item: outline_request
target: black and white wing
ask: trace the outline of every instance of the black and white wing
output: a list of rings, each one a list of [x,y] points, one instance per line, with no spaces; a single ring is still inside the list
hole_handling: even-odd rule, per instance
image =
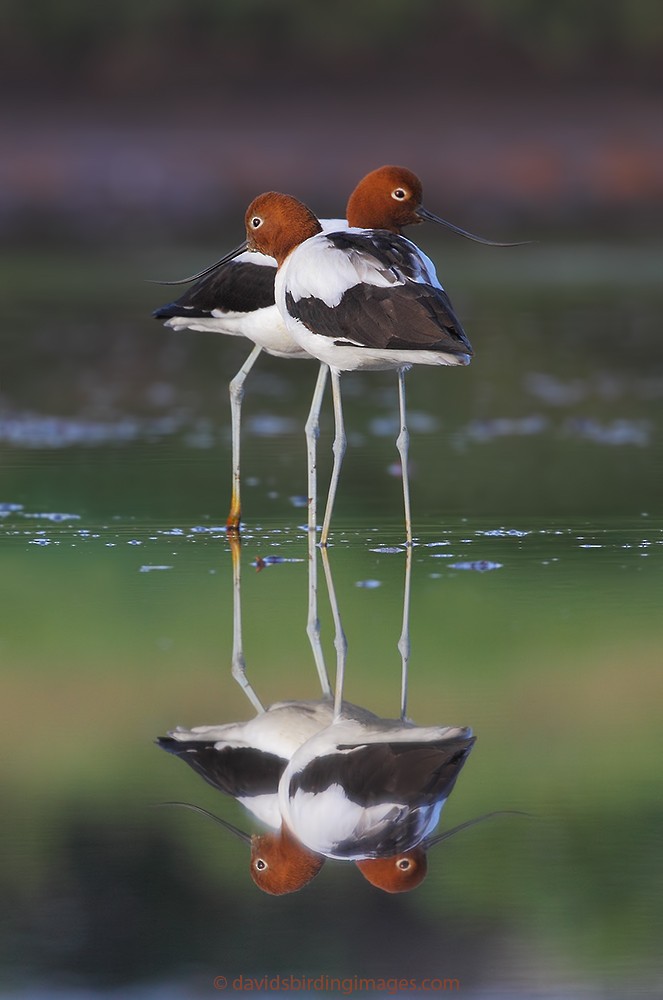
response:
[[[439,351],[451,354],[472,356],[472,348],[447,294],[440,285],[430,261],[408,240],[385,231],[353,231],[319,235],[308,241],[309,260],[302,274],[285,290],[285,302],[288,313],[313,333],[328,337],[337,345],[392,351]]]
[[[162,320],[176,318],[217,318],[227,313],[236,314],[248,313],[274,305],[274,284],[276,273],[276,263],[271,257],[247,252],[228,264],[198,280],[178,299],[159,308],[152,313],[154,317]]]

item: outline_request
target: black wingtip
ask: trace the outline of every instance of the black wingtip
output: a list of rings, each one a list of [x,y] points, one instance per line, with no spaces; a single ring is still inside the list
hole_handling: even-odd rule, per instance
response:
[[[213,314],[211,309],[182,304],[181,300],[162,306],[152,312],[152,316],[156,319],[161,320],[165,320],[173,318],[179,318],[184,324],[189,320],[193,320],[201,318],[211,318]]]
[[[171,318],[178,314],[175,307],[175,303],[170,303],[154,310],[151,315],[154,319],[161,320]]]

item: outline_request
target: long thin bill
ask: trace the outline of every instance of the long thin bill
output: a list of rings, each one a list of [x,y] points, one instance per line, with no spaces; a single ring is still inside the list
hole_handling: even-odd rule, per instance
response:
[[[183,279],[175,280],[169,280],[147,279],[152,283],[163,285],[175,285],[186,284],[197,280],[210,274],[242,253],[248,250],[248,245],[246,239],[237,247],[211,265],[199,272]]]
[[[533,241],[512,242],[496,242],[470,233],[441,218],[436,216],[421,206],[417,211],[417,215],[422,219],[442,225],[459,235],[471,240],[485,245],[499,247],[511,247],[527,245]]]
[[[158,803],[158,807],[167,806],[182,807],[198,813],[206,817],[233,834],[246,843],[251,844],[251,836],[248,834],[212,813],[201,807],[193,804],[179,801],[166,801],[168,802]]]
[[[424,846],[428,849],[450,838],[459,832],[463,830],[478,824],[490,818],[501,816],[515,815],[531,817],[531,815],[525,812],[513,810],[500,810],[488,813],[476,818],[464,822],[455,827],[448,830],[438,836],[429,838],[424,842]]]

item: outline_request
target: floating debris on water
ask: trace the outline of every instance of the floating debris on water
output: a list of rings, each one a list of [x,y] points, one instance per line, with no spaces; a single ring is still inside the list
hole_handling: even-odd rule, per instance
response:
[[[484,572],[502,568],[503,564],[484,560],[479,561],[463,562],[450,564],[450,568],[458,570]]]
[[[407,421],[410,431],[419,434],[436,433],[439,428],[439,421],[437,417],[421,411],[408,412]],[[375,417],[369,422],[369,431],[373,436],[394,438],[398,435],[400,428],[400,422],[397,414],[389,416]]]
[[[366,589],[376,589],[383,585],[381,581],[374,579],[368,579],[364,580],[356,581],[355,586],[359,588]]]
[[[375,553],[382,554],[392,554],[399,553],[405,551],[403,547],[393,546],[381,546],[374,548],[370,549],[370,551]]]
[[[184,435],[183,442],[187,447],[202,450],[207,450],[212,448],[216,445],[216,440],[212,431],[208,429],[195,429]]]
[[[484,443],[500,437],[523,436],[539,435],[550,428],[550,421],[542,415],[532,415],[521,418],[498,418],[490,420],[474,420],[458,433],[456,440],[461,444],[468,440],[480,443]]]
[[[586,418],[572,418],[565,423],[565,430],[568,435],[600,444],[612,446],[619,446],[632,445],[644,448],[650,444],[651,434],[651,423],[646,420],[637,420],[617,419],[607,424],[602,424],[594,419]]]
[[[27,519],[41,519],[50,521],[55,523],[64,522],[70,520],[80,520],[80,515],[76,514],[58,513],[52,512],[54,513],[25,513],[21,515]]]
[[[479,535],[486,537],[527,537],[531,532],[522,530],[498,528],[484,531],[480,530],[476,532]]]
[[[145,419],[133,417],[123,417],[115,421],[101,422],[82,418],[66,417],[23,412],[0,417],[0,440],[12,446],[33,449],[57,449],[77,446],[88,447],[133,443],[141,439],[153,439],[171,435],[182,429],[184,419],[170,415],[154,419]]]
[[[551,375],[546,373],[530,373],[525,376],[525,389],[533,395],[551,405],[564,407],[579,403],[587,394],[587,386],[583,381],[578,379],[565,383]]]
[[[259,572],[268,566],[285,563],[303,563],[305,560],[301,558],[297,558],[277,556],[267,556],[265,557],[257,557],[255,561],[251,565],[256,568],[256,571]]]
[[[389,465],[387,468],[387,474],[394,478],[402,478],[402,466],[401,462],[397,460]],[[416,465],[410,461],[408,464],[408,473],[411,478],[416,477]]]
[[[248,430],[253,434],[259,437],[279,437],[286,434],[295,433],[298,428],[298,424],[293,418],[266,414],[254,416],[247,421]]]
[[[16,513],[23,510],[23,505],[21,504],[5,502],[1,502],[0,505],[0,517],[5,517],[12,513]]]
[[[139,570],[139,572],[144,573],[155,571],[163,571],[173,569],[173,565],[142,565]]]

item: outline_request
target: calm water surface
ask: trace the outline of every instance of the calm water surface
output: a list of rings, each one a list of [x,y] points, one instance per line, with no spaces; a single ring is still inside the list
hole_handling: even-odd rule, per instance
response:
[[[660,995],[662,976],[661,750],[663,514],[661,510],[663,391],[660,339],[660,247],[559,247],[518,258],[485,258],[464,249],[444,273],[478,356],[467,371],[413,371],[408,380],[414,522],[409,715],[419,724],[472,725],[478,742],[443,813],[442,828],[494,809],[525,809],[533,818],[502,818],[468,831],[431,852],[429,879],[411,895],[389,897],[366,885],[352,866],[329,862],[315,882],[293,897],[265,897],[250,881],[245,847],[195,815],[151,808],[169,798],[195,802],[246,827],[245,813],[152,743],[170,728],[249,718],[253,711],[230,675],[233,570],[223,526],[229,497],[229,428],[226,384],[248,352],[240,343],[165,331],[148,318],[164,290],[137,286],[136,275],[188,270],[181,258],[130,256],[100,264],[81,258],[7,260],[0,414],[0,534],[4,609],[0,626],[4,713],[2,863],[4,992],[9,996],[211,996],[214,980],[268,975],[457,979],[466,997],[623,997]],[[318,697],[317,678],[305,630],[307,607],[303,424],[315,373],[307,364],[264,359],[247,385],[242,590],[246,661],[262,701]],[[397,715],[400,689],[400,636],[405,560],[395,439],[396,380],[387,373],[345,378],[349,447],[336,510],[330,563],[349,644],[346,696],[383,716]],[[333,620],[321,585],[322,637],[329,668],[334,665]],[[328,407],[321,437],[321,483],[327,481],[332,426]]]

